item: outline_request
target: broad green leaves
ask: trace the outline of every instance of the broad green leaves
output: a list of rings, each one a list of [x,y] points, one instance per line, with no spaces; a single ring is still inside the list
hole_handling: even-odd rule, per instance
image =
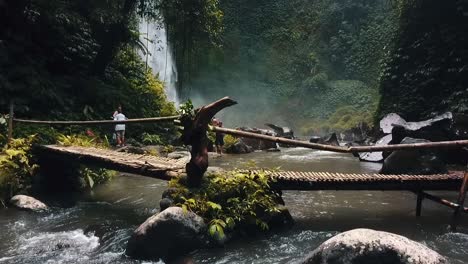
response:
[[[38,167],[32,160],[31,147],[36,137],[34,135],[26,138],[13,139],[10,144],[3,148],[0,153],[0,200],[6,199],[20,191],[27,190],[30,186],[32,178]]]
[[[186,211],[192,211],[203,217],[208,223],[208,232],[210,236],[216,239],[223,239],[227,232],[232,232],[234,229],[252,225],[256,226],[258,230],[265,231],[269,229],[268,223],[272,215],[279,212],[277,205],[281,198],[279,193],[270,188],[271,179],[267,173],[261,170],[255,171],[245,171],[235,170],[216,174],[209,174],[205,176],[201,187],[196,189],[189,189],[185,187],[182,179],[174,179],[170,181],[169,186],[178,189],[172,196],[177,205],[182,207]]]

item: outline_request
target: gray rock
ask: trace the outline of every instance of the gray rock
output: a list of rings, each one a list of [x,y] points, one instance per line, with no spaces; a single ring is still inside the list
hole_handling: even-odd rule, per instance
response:
[[[41,211],[46,210],[49,208],[44,203],[32,197],[24,195],[16,195],[11,198],[10,203],[13,206],[17,208],[22,210],[35,211]]]
[[[176,188],[169,188],[165,190],[164,190],[162,194],[162,198],[172,198],[173,194],[177,193],[178,191],[178,189]]]
[[[309,142],[314,143],[329,145],[335,146],[339,146],[339,142],[336,133],[332,133],[329,135],[324,137],[320,137],[314,136],[309,139]]]
[[[312,136],[309,140],[309,142],[314,143],[318,143],[321,139],[321,137],[319,136]]]
[[[419,138],[434,141],[441,141],[458,139],[456,131],[460,130],[459,118],[455,118],[453,114],[448,112],[441,115],[439,115],[427,120],[416,122],[408,122],[395,113],[392,113],[384,117],[380,122],[380,126],[382,131],[387,134],[391,133],[393,137],[391,144],[398,144],[405,137]]]
[[[328,240],[323,243],[303,260],[298,263],[307,264],[402,264],[445,264],[449,262],[439,254],[424,245],[409,239],[405,237],[390,233],[368,229],[355,229],[337,235]]]
[[[429,149],[417,149],[415,150],[400,150],[394,151],[385,159],[380,173],[385,174],[432,174],[447,173],[447,168],[437,151]],[[422,139],[417,139],[406,137],[401,142],[402,144],[425,143],[430,141]]]
[[[363,153],[359,153],[359,158],[361,161],[376,162],[381,162],[384,160],[383,153],[381,152],[361,152]],[[382,146],[387,145],[391,142],[392,138],[392,135],[390,134],[388,135],[387,135],[378,140],[375,144],[375,146]]]
[[[160,210],[161,212],[170,207],[174,205],[174,201],[172,199],[168,198],[164,198],[160,200]]]
[[[181,256],[197,248],[203,247],[205,244],[204,236],[206,232],[206,226],[202,218],[190,211],[184,212],[182,208],[178,207],[169,207],[169,208],[149,218],[135,230],[127,244],[126,250],[126,254],[131,257],[141,259],[170,260],[176,257]]]
[[[291,128],[287,127],[275,126],[277,125],[266,123],[265,125],[273,129],[275,133],[276,133],[278,137],[282,137],[292,139],[294,139],[294,132]]]
[[[186,151],[174,151],[176,152],[168,153],[167,157],[173,159],[190,159],[191,155],[190,152]]]
[[[242,141],[247,145],[253,148],[253,150],[263,150],[277,147],[277,144],[274,142],[251,138],[241,138]],[[271,130],[255,128],[245,127],[239,127],[241,128],[236,128],[239,130],[254,133],[265,135],[273,136],[277,136],[277,134]]]
[[[240,139],[239,141],[232,145],[227,148],[226,151],[227,153],[236,154],[244,154],[253,152],[253,148],[245,143],[243,139]]]
[[[269,148],[271,149],[267,149],[266,152],[280,152],[281,150],[277,148]]]

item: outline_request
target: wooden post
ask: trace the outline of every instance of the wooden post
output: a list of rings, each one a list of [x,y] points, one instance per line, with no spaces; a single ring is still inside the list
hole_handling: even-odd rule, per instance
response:
[[[424,196],[423,197],[423,193],[420,189],[417,193],[417,201],[416,212],[416,216],[419,217],[421,216],[422,203]]]
[[[451,226],[451,231],[455,232],[457,227],[461,212],[464,211],[464,202],[466,197],[466,193],[468,188],[468,165],[465,171],[463,180],[460,189],[457,201],[458,206],[454,211],[453,218]]]
[[[8,139],[7,143],[10,144],[13,136],[13,125],[14,113],[14,109],[13,100],[11,100],[10,103],[9,112],[8,129]]]

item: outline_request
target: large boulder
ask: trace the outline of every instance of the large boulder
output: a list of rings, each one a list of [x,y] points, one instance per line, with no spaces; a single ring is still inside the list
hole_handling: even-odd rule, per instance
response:
[[[408,122],[402,118],[398,115],[394,113],[389,114],[383,118],[380,122],[380,126],[383,132],[386,134],[392,133],[393,127],[398,126],[403,127],[407,132],[409,136],[435,141],[445,140],[452,137],[451,129],[453,121],[453,117],[452,113],[448,112],[443,114],[427,120],[416,122]]]
[[[299,263],[308,264],[401,264],[444,264],[449,262],[444,257],[424,245],[402,236],[390,233],[368,229],[355,229],[337,235],[328,240],[323,243]]]
[[[277,146],[275,142],[273,142],[251,138],[241,138],[243,142],[247,145],[252,147],[254,151],[255,150],[265,150],[278,147]],[[259,134],[271,136],[276,136],[277,134],[272,131],[264,129],[253,128],[247,127],[241,127],[236,129],[239,129],[237,130]]]
[[[432,174],[447,173],[447,168],[445,164],[437,151],[429,149],[416,149],[414,150],[398,150],[394,151],[387,157],[385,159],[380,173],[385,174]],[[401,142],[401,144],[427,143],[431,141],[421,139],[417,139],[406,137]]]
[[[14,195],[10,200],[10,204],[15,207],[22,210],[33,211],[41,211],[46,210],[49,208],[44,203],[32,197],[24,195]]]
[[[272,124],[266,123],[265,125],[271,128],[275,133],[277,137],[280,137],[290,139],[295,139],[294,132],[291,128],[287,127],[283,127]],[[279,143],[278,145],[285,148],[294,147],[294,146],[287,144],[283,144]]]
[[[205,241],[204,236],[206,232],[206,225],[201,217],[190,211],[185,211],[179,207],[170,207],[165,210],[149,218],[135,230],[127,244],[126,250],[126,254],[131,257],[141,259],[157,259],[169,260],[181,256],[190,251],[205,246]]]
[[[291,128],[287,127],[275,126],[277,125],[267,123],[265,125],[273,129],[276,134],[278,137],[282,137],[290,139],[294,139],[294,132]]]
[[[381,162],[384,160],[383,153],[381,152],[363,152],[358,154],[359,158],[361,161],[374,162]],[[392,138],[392,135],[390,134],[379,139],[375,144],[375,146],[383,146],[387,145],[391,142]]]
[[[336,133],[331,133],[330,135],[322,137],[312,136],[309,140],[309,142],[314,143],[329,145],[335,146],[339,146],[339,142]]]
[[[245,143],[244,140],[245,139],[239,139],[237,142],[230,146],[226,149],[226,153],[237,154],[242,154],[249,153],[253,152],[253,148]]]

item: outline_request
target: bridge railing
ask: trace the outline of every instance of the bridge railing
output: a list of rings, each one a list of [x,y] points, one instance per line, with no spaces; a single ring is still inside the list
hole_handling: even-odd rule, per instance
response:
[[[205,131],[208,129],[212,131],[240,137],[252,138],[300,147],[344,153],[371,152],[376,152],[390,150],[404,150],[434,148],[454,148],[468,146],[468,140],[445,141],[424,143],[406,144],[400,144],[381,146],[354,146],[350,147],[334,146],[278,137],[271,136],[248,132],[234,129],[211,126],[209,126],[203,130]],[[175,116],[129,119],[121,121],[107,120],[77,121],[55,121],[33,120],[19,119],[14,117],[13,102],[10,106],[8,128],[8,143],[12,139],[13,131],[13,122],[30,124],[57,125],[89,125],[112,124],[147,123],[170,121],[177,121],[181,116]],[[417,205],[416,214],[420,216],[421,205],[423,197],[454,209],[454,221],[458,221],[458,215],[462,212],[467,212],[463,205],[468,187],[468,170],[465,170],[464,176],[460,188],[457,203],[453,203],[438,197],[425,193],[421,190],[417,190]],[[210,105],[200,108],[205,110],[220,102],[230,100],[226,97]],[[225,107],[236,103],[233,101],[218,109],[214,113]],[[451,228],[455,228],[457,224],[453,223]]]

